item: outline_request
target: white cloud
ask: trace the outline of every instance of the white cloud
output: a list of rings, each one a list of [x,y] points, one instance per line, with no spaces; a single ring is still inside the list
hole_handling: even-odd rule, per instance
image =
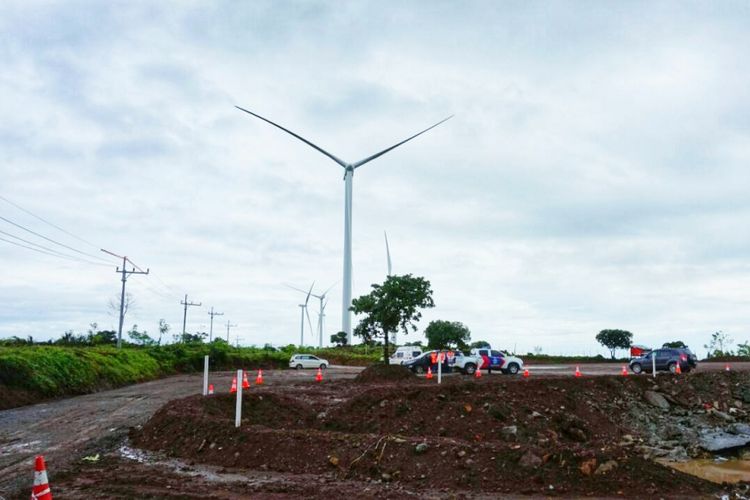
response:
[[[597,352],[593,337],[600,328],[630,328],[644,344],[679,338],[698,348],[718,328],[742,340],[747,336],[746,293],[750,272],[743,259],[748,243],[748,150],[749,73],[744,64],[748,14],[746,5],[621,4],[437,3],[382,6],[376,3],[150,3],[107,5],[18,2],[0,7],[4,69],[0,79],[0,194],[103,247],[125,254],[160,277],[134,277],[128,282],[139,303],[130,320],[154,333],[161,316],[180,329],[182,295],[223,311],[246,343],[297,342],[299,296],[282,284],[329,286],[341,277],[343,181],[341,168],[289,136],[232,108],[241,104],[288,126],[346,160],[363,158],[454,112],[453,120],[356,172],[354,187],[355,296],[384,277],[383,228],[389,231],[396,272],[414,272],[432,280],[438,307],[426,313],[424,323],[436,317],[464,321],[478,337],[524,351],[541,344],[549,352]],[[54,337],[69,329],[84,330],[90,321],[114,325],[105,305],[120,285],[113,269],[67,263],[0,242],[0,334]],[[97,251],[2,203],[0,214],[89,251]],[[336,287],[326,314],[329,334],[340,324],[340,289]],[[189,310],[190,329],[208,328],[206,307]]]

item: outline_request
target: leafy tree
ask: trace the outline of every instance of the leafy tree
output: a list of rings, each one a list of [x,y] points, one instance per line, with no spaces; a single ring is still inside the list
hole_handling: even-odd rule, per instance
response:
[[[611,355],[611,359],[615,359],[615,353],[616,349],[625,349],[631,346],[633,335],[631,332],[617,329],[606,329],[599,332],[596,336],[596,340],[601,344],[610,350]]]
[[[183,343],[195,344],[199,344],[203,343],[204,339],[208,337],[208,333],[204,332],[198,332],[194,334],[186,333],[183,335],[181,337]]]
[[[348,336],[346,332],[340,331],[335,334],[331,335],[330,339],[331,343],[338,347],[342,347],[347,345],[348,341]]]
[[[728,347],[735,341],[722,331],[718,331],[712,334],[710,342],[703,347],[708,349],[708,357],[715,357],[727,355],[732,355],[732,351]]]
[[[428,349],[440,349],[453,348],[465,350],[467,346],[466,342],[470,341],[470,329],[460,322],[454,322],[442,320],[437,320],[429,323],[424,332],[428,342]]]
[[[472,349],[477,348],[475,349],[491,348],[491,344],[488,342],[484,340],[481,340],[473,342],[468,347]]]
[[[404,346],[409,346],[422,347],[423,345],[423,343],[420,339],[419,341],[409,342],[405,343]]]
[[[750,342],[749,344],[747,340],[745,343],[741,343],[737,344],[738,349],[737,350],[737,355],[743,357],[750,357]]]
[[[662,348],[687,348],[688,346],[683,342],[678,340],[678,341],[667,342],[663,344]]]
[[[159,337],[157,343],[157,345],[161,345],[162,339],[164,337],[169,333],[171,326],[165,321],[167,320],[163,319],[163,318],[159,320]]]
[[[408,334],[409,330],[416,331],[416,323],[421,317],[421,309],[434,307],[430,282],[424,278],[408,275],[389,275],[382,285],[373,284],[371,292],[353,300],[350,310],[357,314],[364,314],[365,316],[354,330],[354,334],[360,336],[366,341],[372,342],[376,338],[381,336],[384,340],[384,362],[388,365],[390,352],[389,339],[391,334],[398,331]]]
[[[143,346],[147,346],[154,345],[156,342],[148,335],[146,331],[139,332],[137,328],[137,324],[134,324],[130,331],[127,332],[128,335],[134,343]]]

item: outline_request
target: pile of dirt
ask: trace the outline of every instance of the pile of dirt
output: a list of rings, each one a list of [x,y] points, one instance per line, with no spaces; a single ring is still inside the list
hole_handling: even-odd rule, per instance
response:
[[[535,379],[489,377],[478,380],[457,377],[439,386],[419,380],[397,384],[381,383],[330,383],[309,392],[295,387],[274,395],[270,386],[246,397],[242,428],[235,429],[233,397],[194,397],[171,402],[130,438],[137,446],[194,462],[252,470],[264,470],[297,474],[319,474],[337,481],[350,480],[389,483],[406,488],[441,488],[447,491],[538,494],[654,496],[659,495],[706,495],[720,490],[716,485],[672,470],[645,458],[642,447],[647,436],[633,435],[628,409],[635,405],[655,420],[664,420],[666,409],[643,403],[644,392],[658,390],[671,398],[677,415],[685,416],[686,406],[699,404],[698,393],[711,393],[720,407],[736,395],[743,382],[720,374],[695,374],[681,378],[665,377],[655,383],[646,377],[618,377]],[[727,390],[709,389],[724,384]]]
[[[4,384],[0,384],[0,411],[4,410],[37,403],[45,399],[44,397],[22,389],[8,387]]]
[[[354,381],[358,383],[365,383],[388,382],[412,381],[416,380],[416,376],[406,367],[399,365],[387,365],[378,363],[370,366],[361,372],[355,377]]]

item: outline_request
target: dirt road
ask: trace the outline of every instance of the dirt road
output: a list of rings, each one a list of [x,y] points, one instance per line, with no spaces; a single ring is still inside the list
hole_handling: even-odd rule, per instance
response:
[[[28,489],[33,473],[33,457],[37,454],[44,454],[50,464],[54,464],[54,469],[50,468],[50,476],[54,477],[57,471],[68,469],[77,459],[105,448],[107,443],[121,443],[129,428],[145,423],[157,410],[170,400],[200,393],[203,379],[200,375],[182,375],[113,390],[4,411],[0,412],[0,495],[8,497]],[[264,372],[266,385],[286,385],[313,379],[314,371],[277,370]],[[556,377],[572,376],[576,365],[538,365],[529,367],[533,377]],[[584,376],[617,374],[621,369],[621,365],[604,363],[580,365]],[[325,374],[326,378],[335,379],[353,378],[362,369],[357,367],[331,367]],[[218,392],[228,392],[232,373],[212,373],[211,380]],[[701,363],[699,371],[724,370],[724,363]],[[734,363],[733,369],[750,370],[750,363]],[[449,377],[462,377],[452,373]]]
[[[26,488],[33,477],[33,460],[35,455],[42,454],[59,470],[67,468],[73,461],[100,448],[102,441],[116,442],[126,435],[128,428],[142,424],[167,401],[202,392],[202,375],[181,375],[107,391],[8,410],[0,411],[0,495],[7,496],[19,488]],[[269,385],[282,384],[314,378],[314,371],[307,370],[299,372],[288,370],[264,371],[265,383]],[[326,378],[352,378],[362,369],[355,367],[333,367],[326,372]],[[216,387],[217,392],[227,392],[231,384],[231,372],[211,374],[211,381]],[[50,469],[50,475],[54,477],[54,471]]]

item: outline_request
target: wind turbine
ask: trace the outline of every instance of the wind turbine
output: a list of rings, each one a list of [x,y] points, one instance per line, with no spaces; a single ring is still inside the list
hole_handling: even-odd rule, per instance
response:
[[[320,295],[309,293],[313,297],[319,299],[320,303],[319,316],[318,322],[319,340],[319,347],[323,348],[323,324],[325,315],[324,311],[328,301],[324,299],[326,299],[327,293],[338,283],[335,283],[332,285]],[[290,288],[306,294],[309,292],[287,284],[286,286]],[[312,287],[310,291],[311,293]]]
[[[264,121],[273,126],[289,134],[308,145],[329,158],[344,168],[345,194],[344,225],[344,245],[342,303],[342,331],[346,332],[348,337],[348,344],[352,344],[351,314],[350,308],[352,300],[352,206],[353,176],[356,169],[436,127],[454,116],[452,115],[398,143],[368,157],[353,163],[349,163],[342,160],[318,146],[297,134],[270,120],[239,106],[234,107]]]
[[[307,317],[311,332],[313,331],[312,326],[307,309],[308,304],[314,284],[314,281],[307,293],[306,299],[304,304],[299,304],[301,315],[301,321],[300,328],[301,326],[300,337],[300,347],[304,346],[304,320],[306,315]]]

